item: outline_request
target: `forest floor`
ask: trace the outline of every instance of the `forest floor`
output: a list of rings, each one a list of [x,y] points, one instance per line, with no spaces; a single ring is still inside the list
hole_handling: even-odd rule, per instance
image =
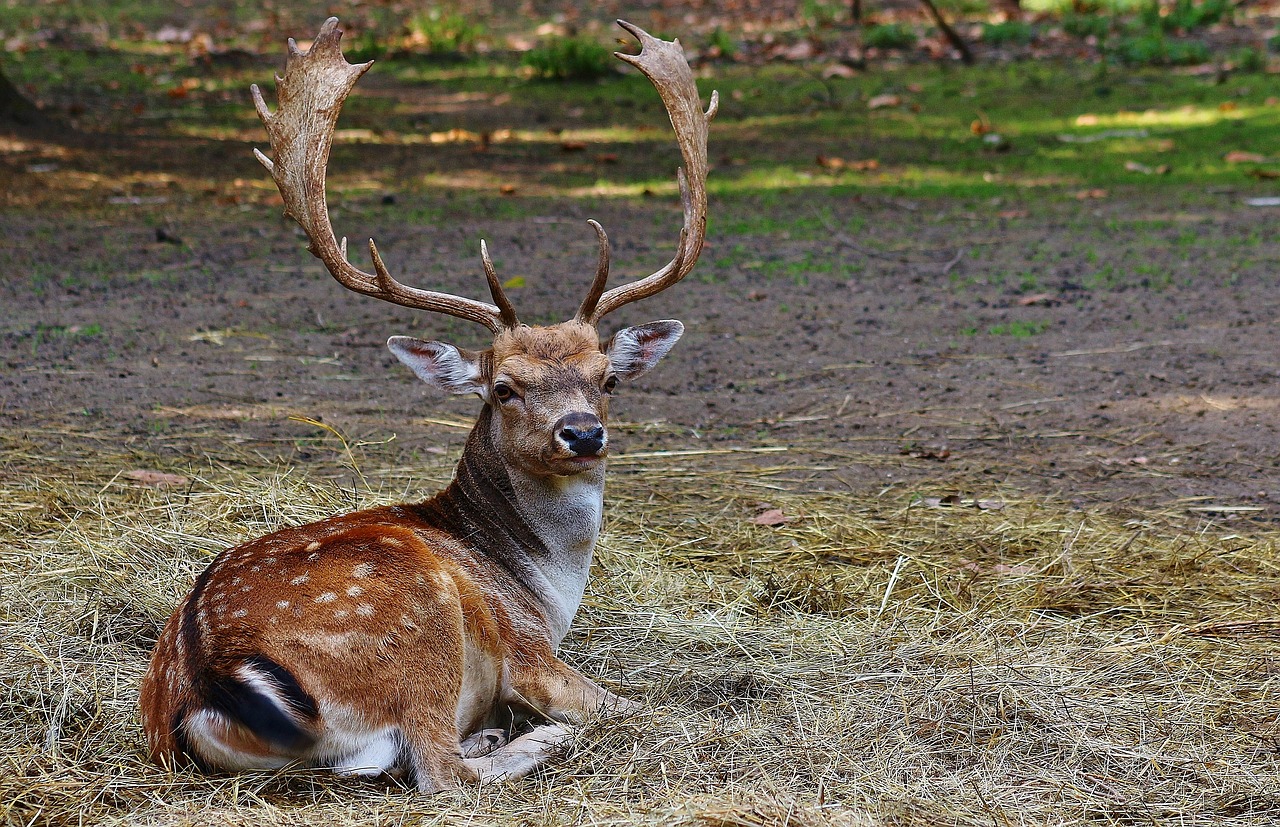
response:
[[[954,509],[977,521],[1009,508],[1007,521],[984,528],[999,545],[1026,503],[1043,504],[1064,527],[1077,518],[1158,536],[1175,559],[1191,541],[1207,556],[1273,548],[1280,508],[1280,244],[1276,178],[1280,173],[1280,76],[1266,71],[1127,69],[1077,59],[959,66],[900,59],[859,71],[823,60],[700,64],[700,87],[723,98],[711,135],[710,229],[698,268],[681,284],[616,314],[607,327],[678,317],[688,332],[659,368],[618,393],[610,484],[620,536],[649,536],[677,517],[689,543],[706,541],[700,517],[663,501],[674,490],[720,510],[705,517],[746,543],[817,542],[823,514],[836,510]],[[483,348],[483,331],[346,292],[311,255],[250,149],[267,145],[244,90],[254,81],[273,99],[278,52],[240,49],[204,54],[149,38],[89,49],[48,40],[5,69],[25,83],[47,76],[44,101],[77,129],[0,134],[0,469],[8,492],[5,541],[20,551],[62,536],[68,514],[111,522],[111,511],[162,485],[179,501],[235,479],[272,503],[279,473],[300,475],[358,500],[427,495],[446,478],[480,403],[430,393],[384,349],[386,336],[403,333]],[[531,82],[500,57],[432,61],[393,56],[376,64],[348,102],[331,162],[329,201],[337,234],[348,236],[358,265],[370,235],[402,282],[469,296],[484,296],[478,245],[485,238],[523,320],[551,324],[572,314],[595,268],[594,217],[614,240],[614,283],[655,271],[673,252],[681,222],[674,182],[679,157],[655,93],[635,74],[572,85]],[[1142,602],[1142,623],[1266,618],[1280,588],[1275,571],[1257,571],[1234,603],[1173,610]],[[840,592],[840,607],[866,601],[879,624],[905,559],[896,551],[867,564],[865,590]],[[820,823],[822,782],[800,822],[774,802],[699,823]],[[1253,688],[1277,667],[1260,639],[1238,654]],[[1205,808],[1203,824],[1277,810],[1238,802]],[[168,610],[150,597],[137,630],[147,640]],[[970,552],[948,546],[950,572],[973,572]],[[975,804],[957,823],[988,823],[996,817]],[[1139,575],[1108,580],[1118,603]],[[1071,606],[1072,622],[1085,623],[1091,597]],[[1261,688],[1263,718],[1275,727],[1275,704]],[[1047,572],[1063,551],[1036,547]],[[32,786],[13,812],[32,818]],[[183,584],[181,571],[159,592],[172,599]],[[920,530],[934,539],[950,530],[943,521]],[[310,511],[279,504],[284,521]],[[803,592],[768,575],[768,589]]]

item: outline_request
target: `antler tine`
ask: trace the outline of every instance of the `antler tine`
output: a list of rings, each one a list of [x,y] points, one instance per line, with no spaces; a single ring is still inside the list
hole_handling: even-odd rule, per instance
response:
[[[708,172],[707,143],[709,124],[718,109],[718,94],[713,91],[707,111],[703,112],[693,75],[679,41],[663,41],[624,20],[617,23],[640,41],[641,53],[634,55],[615,53],[616,57],[635,66],[649,79],[659,93],[670,117],[681,151],[684,167],[677,171],[684,216],[684,223],[676,255],[667,265],[645,278],[613,289],[603,294],[589,311],[585,302],[578,316],[594,325],[606,315],[624,305],[655,294],[680,281],[693,267],[700,253],[705,238],[707,207],[706,177]]]
[[[598,262],[597,273],[587,294],[576,316],[577,321],[587,321],[593,324],[592,318],[606,285],[609,276],[610,266],[610,249],[608,237],[601,224],[593,219],[587,219],[589,223],[595,231],[598,239]]]
[[[360,270],[347,261],[345,237],[340,243],[334,233],[328,212],[325,189],[326,169],[334,131],[341,107],[356,82],[373,63],[348,64],[340,49],[341,33],[336,16],[326,20],[309,50],[302,52],[292,38],[288,42],[289,51],[283,76],[277,76],[278,109],[272,114],[256,84],[250,87],[255,108],[270,137],[272,159],[255,149],[255,155],[271,174],[285,202],[285,213],[299,223],[309,238],[309,250],[324,263],[336,280],[351,290],[403,306],[441,313],[481,323],[495,333],[507,326],[506,313],[493,305],[453,295],[405,286],[390,276],[371,239],[370,250],[376,274]]]
[[[480,245],[482,262],[491,295],[499,311],[501,320],[506,327],[511,328],[517,327],[519,323],[515,310],[506,295],[504,289],[497,276],[495,269],[488,252],[486,243],[482,238]]]

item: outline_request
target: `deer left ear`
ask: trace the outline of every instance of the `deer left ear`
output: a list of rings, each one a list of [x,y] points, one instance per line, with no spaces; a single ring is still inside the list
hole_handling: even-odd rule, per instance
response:
[[[623,329],[614,334],[605,347],[605,351],[615,372],[621,378],[630,380],[642,375],[654,367],[660,359],[669,352],[684,332],[684,324],[675,320],[663,320]]]

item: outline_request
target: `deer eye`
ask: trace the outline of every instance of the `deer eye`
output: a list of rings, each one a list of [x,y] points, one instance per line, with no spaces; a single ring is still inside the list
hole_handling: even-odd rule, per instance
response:
[[[612,394],[616,388],[618,383],[618,378],[615,376],[609,376],[605,381],[602,387],[602,389],[605,394]]]
[[[494,385],[493,390],[493,394],[499,403],[506,403],[516,396],[515,392],[509,385],[499,382]]]

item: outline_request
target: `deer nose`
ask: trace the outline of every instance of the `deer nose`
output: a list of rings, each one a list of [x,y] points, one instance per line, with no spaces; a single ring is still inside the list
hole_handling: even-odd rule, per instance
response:
[[[574,412],[563,417],[556,423],[555,430],[556,436],[575,456],[594,456],[600,452],[605,442],[605,429],[598,417],[593,414],[582,412]]]

